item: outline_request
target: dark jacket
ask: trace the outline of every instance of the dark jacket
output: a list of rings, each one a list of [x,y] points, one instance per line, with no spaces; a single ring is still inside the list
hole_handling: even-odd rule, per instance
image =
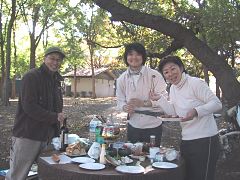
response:
[[[20,91],[18,106],[13,131],[13,136],[26,138],[34,140],[43,141],[47,141],[50,135],[53,136],[59,136],[59,127],[60,125],[57,119],[57,113],[62,112],[63,105],[61,85],[62,78],[58,72],[51,74],[46,65],[42,64],[40,68],[31,70],[25,74],[22,80],[21,93]]]

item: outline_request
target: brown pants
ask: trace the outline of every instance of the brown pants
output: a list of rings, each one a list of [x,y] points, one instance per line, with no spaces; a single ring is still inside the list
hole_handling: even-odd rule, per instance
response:
[[[47,144],[46,142],[37,141],[24,138],[20,138],[12,137],[12,144],[10,152],[10,168],[6,176],[6,180],[26,180],[27,177],[29,172],[32,165],[37,159],[41,151],[41,150],[45,148]]]

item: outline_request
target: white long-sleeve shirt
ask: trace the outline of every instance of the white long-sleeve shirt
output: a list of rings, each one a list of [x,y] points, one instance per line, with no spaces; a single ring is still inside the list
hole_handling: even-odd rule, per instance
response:
[[[159,105],[163,108],[164,112],[171,115],[177,115],[180,117],[185,117],[187,112],[194,108],[197,110],[198,116],[193,118],[193,120],[188,121],[184,122],[180,122],[182,129],[182,140],[191,140],[200,138],[209,137],[217,134],[217,127],[215,119],[214,121],[213,113],[221,110],[222,106],[220,101],[210,89],[206,83],[202,80],[198,78],[183,74],[181,81],[176,85],[172,85],[170,89],[170,95],[169,93],[170,102],[168,102],[166,98],[162,97],[155,103]]]
[[[157,71],[152,69],[145,66],[143,66],[141,70],[139,75],[131,75],[129,69],[126,70],[117,80],[117,87],[116,91],[117,101],[117,106],[119,110],[123,110],[123,106],[126,105],[129,100],[133,98],[137,98],[141,100],[149,100],[149,93],[151,89],[154,89],[154,92],[157,93],[162,94],[166,94],[166,84],[161,74]],[[141,114],[133,113],[130,117],[129,122],[133,127],[142,129],[149,128],[153,128],[159,126],[162,122],[158,118],[151,116]],[[137,110],[161,111],[163,110],[158,106],[154,106],[156,107],[141,107],[135,109]]]

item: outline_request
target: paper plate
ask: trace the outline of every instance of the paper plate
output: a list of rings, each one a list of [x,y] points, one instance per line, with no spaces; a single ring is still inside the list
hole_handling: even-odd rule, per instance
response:
[[[77,158],[72,158],[72,162],[79,163],[93,163],[96,161],[94,159],[87,157],[75,157]]]
[[[84,169],[91,170],[101,170],[105,168],[105,165],[104,164],[96,163],[87,163],[83,164],[80,164],[79,167]]]
[[[177,168],[178,166],[178,165],[173,163],[167,162],[155,162],[151,165],[156,168],[168,169]]]
[[[165,121],[181,121],[181,118],[165,118],[159,117],[160,120]]]
[[[144,173],[145,169],[141,166],[133,166],[119,165],[121,166],[117,166],[116,169],[115,167],[116,171],[120,172],[125,173],[135,174]]]

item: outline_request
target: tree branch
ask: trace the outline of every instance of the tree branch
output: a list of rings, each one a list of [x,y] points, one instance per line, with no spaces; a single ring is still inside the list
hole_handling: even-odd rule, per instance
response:
[[[171,46],[168,47],[164,52],[160,53],[154,53],[148,52],[148,57],[154,58],[158,58],[161,59],[166,56],[177,50],[182,48],[183,46],[183,44],[178,41],[174,40],[173,42],[172,40]]]
[[[91,43],[99,46],[103,48],[119,48],[123,46],[124,46],[124,44],[115,46],[108,46],[102,45],[99,43],[95,42],[91,40],[88,40],[88,43]]]
[[[218,81],[224,95],[224,96],[228,101],[230,107],[235,104],[239,102],[240,98],[240,91],[236,91],[240,88],[240,84],[235,77],[232,69],[228,63],[221,57],[216,53],[205,43],[199,39],[195,36],[194,32],[182,26],[180,23],[174,22],[161,16],[157,16],[141,12],[137,10],[133,10],[127,7],[120,3],[116,0],[95,0],[95,3],[102,8],[110,12],[114,20],[125,21],[137,25],[153,29],[159,31],[165,35],[169,36],[179,42],[188,49],[188,51],[196,57],[200,61],[209,68]],[[231,85],[231,91],[229,88]]]

